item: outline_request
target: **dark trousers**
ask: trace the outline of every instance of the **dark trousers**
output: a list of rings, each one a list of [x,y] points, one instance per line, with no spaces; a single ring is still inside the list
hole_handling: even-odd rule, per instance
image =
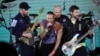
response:
[[[57,56],[65,56],[61,49],[61,47],[60,47],[57,52]]]
[[[18,43],[19,52],[21,55],[22,56],[34,56],[34,47],[30,46],[25,45],[27,44],[22,43]]]
[[[88,56],[87,50],[86,47],[82,47],[84,46],[81,47],[77,49],[76,50],[73,56]]]
[[[41,47],[40,53],[41,51],[41,56],[48,56],[53,49],[54,45],[55,44],[45,44],[43,43]]]

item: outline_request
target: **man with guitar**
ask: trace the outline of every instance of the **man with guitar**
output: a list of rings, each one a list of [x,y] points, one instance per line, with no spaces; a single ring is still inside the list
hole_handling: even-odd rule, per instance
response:
[[[20,11],[19,12],[13,19],[11,26],[12,28],[12,34],[15,35],[16,39],[16,43],[18,44],[19,52],[20,55],[23,56],[34,56],[34,52],[33,54],[34,50],[35,49],[31,46],[29,46],[27,45],[18,39],[22,36],[29,38],[33,37],[32,36],[32,34],[31,33],[27,33],[25,32],[28,27],[29,27],[30,23],[30,18],[28,16],[28,11],[30,7],[26,2],[21,2],[19,6]]]
[[[49,11],[46,16],[46,20],[43,20],[40,25],[40,37],[43,41],[42,40],[41,51],[41,56],[57,56],[55,55],[58,48],[60,44],[62,33],[62,28],[61,24],[55,21],[54,20],[54,13],[51,11]]]
[[[65,40],[64,38],[65,42],[62,47],[62,52],[67,56],[88,56],[87,53],[85,42],[85,37],[92,38],[93,36],[93,30],[89,30],[87,23],[82,19],[80,18],[79,7],[75,5],[72,5],[69,9],[71,17],[69,21],[66,22],[66,36]]]

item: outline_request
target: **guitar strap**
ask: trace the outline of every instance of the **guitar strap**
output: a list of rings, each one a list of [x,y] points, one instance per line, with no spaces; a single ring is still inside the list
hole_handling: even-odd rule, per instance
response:
[[[82,27],[80,22],[79,25],[79,31],[81,31],[81,27]]]
[[[79,23],[79,31],[81,31],[82,27],[81,22],[81,18],[78,19]]]

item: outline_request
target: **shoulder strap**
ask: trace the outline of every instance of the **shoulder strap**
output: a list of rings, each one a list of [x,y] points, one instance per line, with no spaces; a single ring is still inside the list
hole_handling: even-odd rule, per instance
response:
[[[60,23],[56,22],[55,21],[54,27],[57,32],[61,26]]]
[[[81,27],[82,27],[80,22],[79,25],[79,31],[81,31]]]

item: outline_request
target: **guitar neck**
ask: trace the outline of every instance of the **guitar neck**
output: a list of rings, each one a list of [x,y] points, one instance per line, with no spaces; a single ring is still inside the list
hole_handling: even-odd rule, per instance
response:
[[[41,15],[44,10],[44,7],[42,7],[39,12],[38,16],[37,16],[31,29],[32,33],[34,31],[36,26],[38,23],[38,21]]]
[[[34,31],[39,19],[41,14],[43,13],[41,13],[39,14],[38,15],[35,20],[34,23],[34,24],[31,29],[32,33]]]
[[[40,15],[35,18],[39,18],[35,20],[34,23],[34,24],[31,29],[32,33],[35,29],[35,25],[36,26],[38,22],[37,22],[39,19]]]
[[[88,35],[88,32],[86,33],[82,36],[76,41],[77,44]]]
[[[89,34],[89,32],[91,30],[92,30],[99,24],[96,24],[92,26],[90,30],[87,30],[89,31],[88,32],[87,32],[76,41],[77,44]]]

